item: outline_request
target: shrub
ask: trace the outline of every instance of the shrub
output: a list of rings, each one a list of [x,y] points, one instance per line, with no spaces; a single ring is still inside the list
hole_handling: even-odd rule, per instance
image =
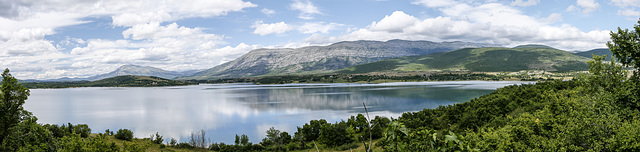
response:
[[[127,129],[119,129],[115,135],[116,138],[122,140],[131,141],[133,138],[133,132]]]
[[[80,135],[82,138],[86,138],[91,134],[91,130],[88,126],[87,124],[79,124],[73,127],[75,128],[73,129],[75,133],[80,134]]]
[[[185,143],[180,143],[176,145],[175,148],[182,149],[192,149],[196,147],[189,145],[191,144]]]
[[[156,136],[152,135],[151,134],[150,139],[152,143],[158,144],[162,144],[163,140],[164,142],[163,136],[160,136],[157,131],[155,135]]]
[[[176,139],[172,137],[170,141],[169,145],[174,146],[177,144],[177,140]]]

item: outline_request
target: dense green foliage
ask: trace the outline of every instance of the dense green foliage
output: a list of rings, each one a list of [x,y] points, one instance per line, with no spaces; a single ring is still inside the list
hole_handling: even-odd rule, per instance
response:
[[[638,21],[638,25],[637,23],[630,32],[628,29],[623,30],[620,28],[618,28],[618,32],[611,31],[610,36],[611,34],[611,41],[608,42],[607,45],[613,54],[622,64],[635,67],[636,69],[640,68],[640,21]]]
[[[110,78],[94,81],[84,81],[62,82],[30,82],[22,83],[20,84],[28,88],[61,88],[84,87],[146,87],[169,86],[192,85],[197,83],[186,81],[182,81],[170,80],[162,78],[150,76],[140,76],[126,75],[124,76],[118,76]]]
[[[487,72],[499,72],[510,71],[533,70],[558,71],[585,71],[589,69],[585,62],[589,59],[587,58],[575,55],[564,51],[551,48],[539,47],[522,47],[518,48],[468,48],[446,52],[441,52],[428,55],[399,57],[355,66],[336,71],[337,73],[352,74],[378,72],[384,72],[397,71],[401,72],[414,71],[456,71]]]
[[[117,139],[131,141],[133,138],[133,132],[127,129],[119,129],[115,135],[115,136]]]
[[[18,80],[9,73],[9,69],[5,69],[1,76],[2,76],[2,84],[0,90],[0,151],[16,151],[18,148],[26,146],[44,146],[42,145],[31,145],[18,141],[30,139],[19,138],[17,133],[22,133],[18,131],[26,131],[27,133],[34,130],[33,140],[38,140],[38,136],[44,136],[39,128],[31,128],[37,119],[29,112],[23,109],[22,105],[24,104],[30,93],[28,89],[18,84]],[[41,147],[45,149],[49,147]],[[47,140],[46,138],[41,140]]]

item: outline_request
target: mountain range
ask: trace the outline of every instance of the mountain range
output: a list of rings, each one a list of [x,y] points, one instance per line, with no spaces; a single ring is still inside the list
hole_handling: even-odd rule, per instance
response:
[[[179,72],[175,71],[169,71],[149,66],[129,65],[123,65],[111,72],[97,75],[85,78],[68,78],[66,77],[57,79],[37,80],[31,79],[25,80],[21,80],[21,82],[61,82],[84,81],[95,81],[118,76],[132,75],[139,76],[151,76],[158,77],[166,79],[173,79],[180,76],[185,76],[192,75],[200,70],[192,70]]]
[[[352,66],[391,58],[406,56],[424,55],[438,52],[442,52],[465,48],[495,47],[495,45],[463,42],[444,42],[440,43],[427,41],[390,40],[385,42],[377,41],[347,41],[335,43],[327,46],[312,46],[299,48],[261,49],[254,50],[234,60],[197,73],[191,76],[177,78],[182,80],[193,79],[211,79],[241,77],[266,76],[298,74],[314,74],[330,72]]]
[[[358,65],[337,71],[337,73],[355,74],[360,73],[383,72],[403,72],[426,71],[459,71],[482,72],[503,72],[527,70],[564,71],[583,71],[588,70],[587,62],[590,58],[577,55],[564,51],[545,46],[533,45],[526,45],[512,48],[493,47],[491,48],[468,48],[445,52],[434,53],[429,55],[401,57]]]
[[[167,79],[173,79],[180,76],[186,76],[191,75],[197,72],[198,71],[187,71],[183,72],[171,71],[164,70],[162,69],[149,66],[129,65],[124,65],[111,72],[94,76],[85,79],[91,81],[92,81],[119,76],[127,75],[146,76],[153,76],[162,78]]]
[[[22,80],[22,82],[48,82],[71,81],[94,81],[124,75],[153,76],[167,79],[190,80],[195,79],[202,80],[224,78],[287,75],[337,73],[357,74],[362,73],[379,72],[442,71],[453,70],[490,72],[497,71],[539,70],[554,71],[572,71],[589,70],[585,62],[591,58],[592,54],[611,56],[611,52],[606,49],[596,49],[588,51],[571,53],[543,45],[523,45],[512,48],[499,47],[489,44],[458,42],[443,42],[390,40],[385,42],[379,41],[347,41],[335,43],[327,46],[313,46],[298,48],[260,49],[254,50],[232,61],[201,71],[195,70],[178,72],[165,70],[149,66],[129,65],[124,65],[111,72],[86,78],[66,78],[43,80]]]

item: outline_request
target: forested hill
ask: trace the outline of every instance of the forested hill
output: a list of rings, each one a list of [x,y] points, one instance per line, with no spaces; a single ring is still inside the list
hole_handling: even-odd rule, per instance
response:
[[[574,53],[576,55],[583,56],[589,58],[590,58],[594,55],[601,55],[599,56],[607,55],[607,58],[605,58],[606,61],[610,61],[612,56],[613,56],[612,52],[608,49],[604,48],[606,49],[595,49],[587,51]]]
[[[428,55],[399,57],[350,67],[337,71],[337,73],[354,74],[376,72],[388,72],[392,71],[401,72],[426,71],[459,71],[482,72],[499,72],[529,70],[562,71],[583,71],[588,70],[588,66],[586,62],[589,58],[575,55],[568,52],[548,47],[532,46],[508,48],[468,48],[445,52],[436,53]]]
[[[149,76],[141,76],[125,75],[123,76],[118,76],[95,81],[85,81],[63,82],[27,82],[20,84],[28,88],[61,88],[84,87],[144,87],[167,86],[172,86],[187,85],[196,84],[190,82],[171,80],[157,77]]]

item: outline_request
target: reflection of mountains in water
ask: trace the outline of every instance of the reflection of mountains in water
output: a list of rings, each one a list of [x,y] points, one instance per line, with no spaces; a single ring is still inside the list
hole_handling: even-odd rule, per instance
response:
[[[490,92],[493,90],[467,89],[461,89],[457,87],[439,87],[420,85],[422,86],[362,86],[340,87],[314,86],[282,87],[275,89],[272,87],[266,87],[259,89],[237,89],[231,90],[233,94],[241,94],[243,95],[235,99],[248,104],[249,108],[260,110],[269,110],[298,109],[321,110],[346,110],[356,112],[365,112],[361,103],[366,102],[370,112],[379,111],[401,112],[412,111],[418,111],[427,108],[435,108],[441,105],[448,105],[456,103],[465,102]]]

